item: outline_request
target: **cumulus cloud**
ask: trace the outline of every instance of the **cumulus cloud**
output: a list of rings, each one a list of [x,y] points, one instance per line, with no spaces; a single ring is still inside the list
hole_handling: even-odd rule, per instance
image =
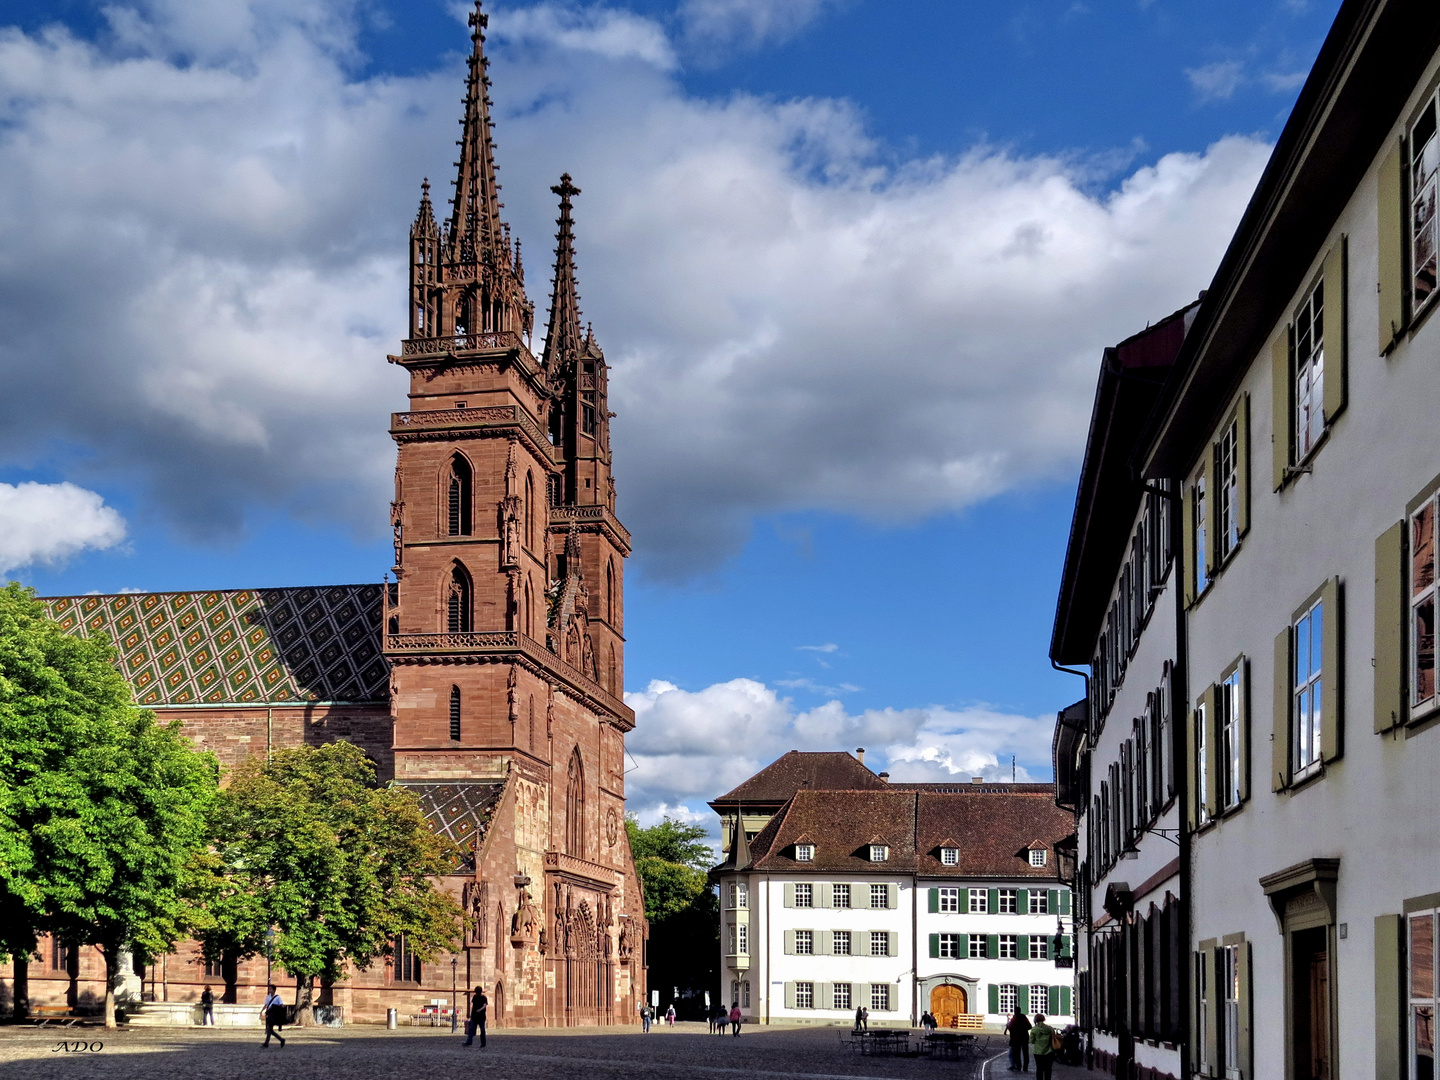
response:
[[[55,565],[84,550],[112,548],[126,537],[126,522],[117,511],[106,505],[101,495],[67,482],[52,484],[24,482],[16,485],[0,483],[0,573],[38,563]]]
[[[796,710],[792,701],[761,682],[741,678],[690,692],[665,681],[654,681],[643,691],[626,694],[626,702],[636,711],[637,727],[626,741],[632,760],[626,789],[632,805],[656,819],[668,808],[685,806],[687,814],[699,814],[706,801],[724,793],[790,749],[846,751],[867,747],[866,763],[877,772],[888,768],[893,780],[923,782],[967,779],[978,774],[992,780],[1011,779],[1011,755],[1015,755],[1017,779],[1049,779],[1049,747],[1055,717],[1016,715],[982,705],[954,708],[871,709],[852,714],[836,700],[808,710]]]
[[[756,513],[816,508],[897,520],[953,509],[1068,472],[1081,449],[1099,349],[1190,300],[1207,281],[1268,153],[1261,143],[1232,137],[1200,153],[1166,155],[1099,191],[1092,160],[1021,156],[995,146],[952,157],[896,159],[845,101],[691,98],[677,81],[659,25],[606,7],[549,4],[511,9],[492,23],[494,95],[508,215],[529,252],[530,294],[543,302],[554,209],[548,186],[568,170],[584,190],[576,212],[584,308],[609,356],[620,503],[644,569],[675,578],[709,570],[738,550]],[[233,536],[256,507],[380,535],[393,457],[385,414],[404,407],[404,375],[383,361],[404,331],[404,240],[422,174],[448,180],[462,63],[413,77],[354,77],[355,8],[349,0],[199,4],[146,0],[112,14],[116,32],[95,43],[59,32],[0,32],[0,316],[8,330],[0,348],[0,465],[59,442],[92,450],[82,484],[125,477],[145,506],[194,538]],[[713,2],[706,17],[792,19],[817,5]]]
[[[685,0],[678,12],[687,38],[700,49],[731,47],[753,48],[786,40],[819,17],[826,9],[835,7],[845,0]]]
[[[1224,60],[1186,70],[1186,74],[1201,103],[1229,100],[1246,80],[1243,63],[1237,60]]]

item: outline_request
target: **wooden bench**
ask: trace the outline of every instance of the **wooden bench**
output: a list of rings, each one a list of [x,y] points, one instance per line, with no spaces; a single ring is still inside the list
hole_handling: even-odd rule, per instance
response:
[[[64,1005],[37,1005],[29,1009],[30,1017],[39,1028],[54,1024],[61,1026],[72,1026],[80,1022],[81,1017],[77,1015],[71,1007]]]

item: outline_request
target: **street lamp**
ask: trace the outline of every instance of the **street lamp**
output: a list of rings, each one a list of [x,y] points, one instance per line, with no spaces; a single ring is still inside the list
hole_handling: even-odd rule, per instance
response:
[[[452,965],[452,1019],[451,1028],[452,1034],[457,1031],[458,1023],[457,1000],[456,994],[458,967],[458,957],[452,955],[451,963]]]
[[[267,962],[267,994],[269,986],[272,984],[271,971],[272,955],[275,935],[273,926],[267,928],[264,940],[265,942],[265,951]]]

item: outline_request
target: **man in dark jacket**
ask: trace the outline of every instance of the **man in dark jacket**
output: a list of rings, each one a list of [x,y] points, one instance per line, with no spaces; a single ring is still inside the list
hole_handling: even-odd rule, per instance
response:
[[[1014,1013],[1006,1024],[1005,1031],[1010,1041],[1010,1071],[1029,1071],[1029,1061],[1030,1051],[1029,1036],[1031,1024],[1025,1014],[1017,1007]]]
[[[486,1032],[488,1001],[482,987],[477,985],[474,988],[470,1004],[469,1017],[467,1024],[467,1041],[462,1045],[469,1046],[473,1044],[475,1035],[478,1029],[481,1048],[487,1045]]]

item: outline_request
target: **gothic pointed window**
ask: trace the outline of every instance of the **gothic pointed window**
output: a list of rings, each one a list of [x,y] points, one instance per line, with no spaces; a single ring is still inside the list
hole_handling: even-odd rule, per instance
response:
[[[585,834],[584,825],[585,789],[583,761],[577,746],[571,757],[568,774],[566,794],[566,829],[565,844],[567,853],[582,859],[585,855]]]
[[[605,584],[605,619],[612,627],[614,624],[615,600],[615,569],[613,559],[607,561]]]
[[[613,644],[608,646],[608,682],[607,687],[613,695],[618,693],[617,681],[618,673],[616,656]]]
[[[461,692],[458,686],[452,686],[450,695],[449,710],[449,735],[451,740],[459,741],[461,737]]]
[[[447,630],[452,633],[463,633],[472,631],[472,591],[470,579],[464,568],[457,564],[452,571],[447,594]]]
[[[534,535],[535,526],[534,501],[534,490],[533,475],[527,470],[525,482],[524,505],[524,519],[522,530],[526,546],[534,551],[537,546]]]
[[[447,519],[448,535],[455,536],[471,535],[472,471],[467,459],[457,453],[452,459],[448,484],[448,496]]]
[[[533,589],[529,578],[527,576],[525,585],[524,600],[524,632],[531,637],[535,637]]]

